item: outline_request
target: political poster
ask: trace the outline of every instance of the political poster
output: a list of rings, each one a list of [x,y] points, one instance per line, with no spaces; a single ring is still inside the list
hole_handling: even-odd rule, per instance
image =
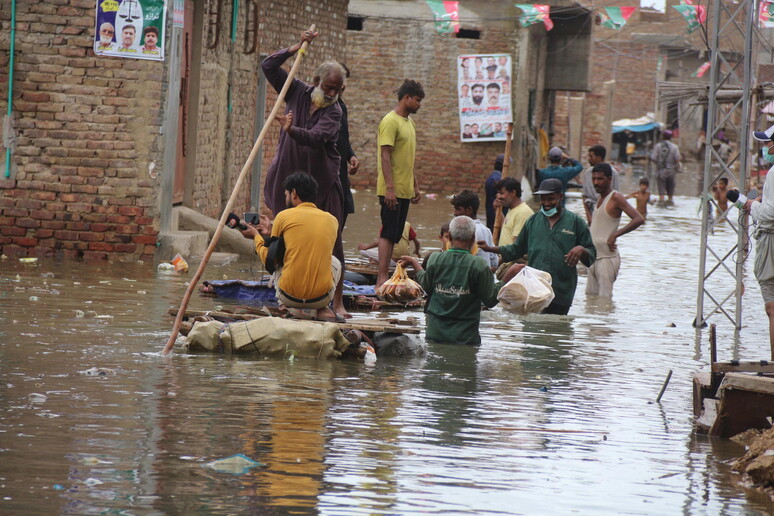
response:
[[[506,54],[476,54],[458,56],[458,89],[460,124],[460,138],[462,142],[495,141],[505,141],[508,122],[512,122],[511,85],[512,56]]]
[[[96,32],[94,42],[94,51],[97,56],[105,56],[164,61],[164,40],[167,0],[96,0]]]

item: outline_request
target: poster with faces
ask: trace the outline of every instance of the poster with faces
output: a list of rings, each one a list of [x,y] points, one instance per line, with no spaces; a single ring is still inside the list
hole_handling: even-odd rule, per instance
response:
[[[506,54],[478,54],[474,55],[460,55],[457,60],[458,70],[457,94],[459,100],[460,136],[461,142],[492,141],[505,141],[508,122],[512,121],[511,87],[512,67],[511,55]]]
[[[166,0],[97,0],[96,9],[96,26],[94,44],[94,55],[164,61],[164,34],[166,15]]]

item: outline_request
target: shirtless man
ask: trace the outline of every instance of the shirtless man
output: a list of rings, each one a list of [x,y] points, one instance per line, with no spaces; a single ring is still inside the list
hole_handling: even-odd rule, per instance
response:
[[[596,190],[599,194],[599,199],[593,213],[590,229],[593,242],[597,252],[596,260],[589,269],[586,293],[603,297],[611,297],[613,286],[620,268],[620,256],[617,249],[617,238],[635,229],[644,223],[644,218],[626,199],[622,194],[612,189],[613,169],[608,163],[599,163],[592,168],[592,181]],[[630,218],[630,222],[622,228],[618,228],[622,212],[626,213]]]

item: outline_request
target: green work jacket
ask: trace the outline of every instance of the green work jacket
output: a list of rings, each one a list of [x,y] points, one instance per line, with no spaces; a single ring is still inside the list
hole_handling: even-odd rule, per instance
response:
[[[417,279],[425,291],[428,297],[425,308],[426,316],[426,339],[439,342],[478,345],[481,340],[478,330],[480,319],[481,303],[491,308],[498,303],[497,294],[504,283],[495,281],[489,266],[483,258],[471,255],[467,250],[453,248],[443,252],[435,253],[429,257],[426,270],[417,272]]]
[[[581,259],[585,266],[590,266],[596,260],[596,252],[587,223],[573,212],[563,209],[560,217],[554,226],[550,229],[548,218],[540,212],[535,213],[525,224],[515,243],[500,247],[500,252],[504,261],[513,261],[528,253],[529,266],[550,273],[552,278],[552,285],[555,294],[554,303],[564,306],[571,306],[577,284],[577,270],[575,266],[568,266],[565,262],[565,255],[575,246],[580,245],[587,250],[588,256]]]

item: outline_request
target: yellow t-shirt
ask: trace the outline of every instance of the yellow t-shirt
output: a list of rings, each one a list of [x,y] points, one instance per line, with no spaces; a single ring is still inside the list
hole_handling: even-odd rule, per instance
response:
[[[378,144],[377,154],[378,164],[377,195],[382,196],[386,195],[386,186],[383,174],[382,165],[381,146],[393,146],[391,154],[392,176],[396,197],[406,199],[414,198],[414,164],[416,145],[416,134],[414,121],[409,117],[405,118],[398,115],[394,110],[383,117],[379,125]]]
[[[524,201],[515,208],[509,210],[505,218],[499,239],[498,246],[508,245],[514,243],[517,236],[518,236],[527,220],[533,215],[533,211]]]
[[[301,299],[312,299],[328,293],[333,286],[332,263],[331,257],[338,230],[338,221],[332,215],[317,208],[314,203],[304,202],[295,207],[281,211],[275,219],[272,229],[272,236],[283,236],[285,243],[284,265],[278,284],[280,289],[292,296]],[[256,251],[264,264],[269,250],[261,236],[257,235],[254,240]]]

